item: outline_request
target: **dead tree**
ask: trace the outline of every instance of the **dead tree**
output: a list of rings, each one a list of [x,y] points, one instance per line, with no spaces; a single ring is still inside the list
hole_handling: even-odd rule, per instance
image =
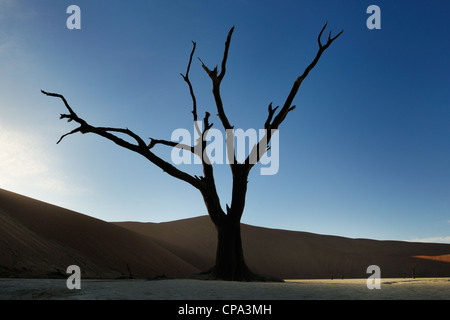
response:
[[[205,152],[206,144],[205,138],[213,124],[209,122],[210,113],[206,112],[204,117],[202,126],[198,125],[197,101],[189,75],[196,46],[194,42],[185,74],[181,74],[189,89],[193,107],[192,111],[195,128],[199,136],[194,146],[181,144],[171,141],[150,138],[150,142],[146,143],[142,138],[127,128],[97,127],[91,125],[75,113],[63,95],[42,91],[44,95],[60,98],[64,103],[69,113],[61,114],[60,118],[80,124],[77,128],[64,135],[59,139],[58,143],[67,136],[79,132],[83,134],[93,133],[103,137],[126,149],[133,151],[141,155],[173,177],[184,181],[200,191],[207,209],[208,213],[218,232],[218,239],[215,265],[209,272],[210,276],[217,279],[241,281],[261,280],[262,278],[251,271],[245,261],[241,238],[240,223],[244,208],[249,174],[251,170],[267,150],[272,136],[271,132],[278,129],[290,111],[296,109],[292,104],[301,84],[315,66],[326,49],[341,35],[343,30],[334,37],[329,33],[326,43],[322,44],[321,37],[327,25],[326,23],[318,35],[318,50],[314,58],[304,71],[294,82],[292,88],[281,109],[272,107],[269,103],[267,119],[264,124],[266,135],[255,144],[244,162],[236,162],[236,155],[233,150],[228,150],[229,161],[233,180],[231,206],[227,205],[224,211],[221,205],[214,178],[213,167]],[[212,90],[219,118],[224,128],[227,132],[227,140],[235,138],[228,132],[233,132],[233,127],[226,115],[221,96],[220,87],[226,73],[226,65],[234,26],[229,32],[226,40],[220,73],[217,66],[211,70],[199,59],[203,68],[212,81]],[[153,147],[158,144],[174,148],[180,148],[192,153],[201,159],[203,171],[203,176],[194,176],[183,171],[156,155],[153,151]],[[119,134],[127,136],[133,143],[120,138]],[[249,159],[257,159],[256,163]]]

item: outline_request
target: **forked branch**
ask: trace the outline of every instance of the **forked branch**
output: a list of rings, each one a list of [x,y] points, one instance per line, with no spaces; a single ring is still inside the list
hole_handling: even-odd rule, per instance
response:
[[[234,30],[234,25],[229,31],[225,45],[224,55],[222,61],[220,74],[218,74],[218,69],[217,65],[212,71],[204,64],[202,60],[199,59],[201,63],[203,68],[212,80],[213,86],[213,94],[215,101],[219,117],[223,125],[224,129],[233,129],[225,113],[221,96],[220,91],[220,86],[226,72],[226,64],[228,57],[229,49],[232,35]]]
[[[331,30],[328,36],[326,44],[322,44],[321,38],[323,33],[327,26],[328,22],[327,21],[321,30],[318,36],[318,45],[319,47],[315,57],[300,76],[296,79],[290,92],[283,106],[274,119],[274,115],[278,107],[274,109],[272,107],[272,103],[269,104],[268,111],[268,115],[264,127],[266,130],[266,134],[253,148],[245,162],[247,165],[247,172],[249,172],[255,163],[250,163],[249,159],[257,159],[257,163],[269,148],[268,146],[271,139],[271,130],[277,130],[288,114],[297,107],[291,105],[303,81],[308,75],[311,70],[315,67],[323,53],[343,32],[343,30],[333,37]]]
[[[203,130],[200,129],[198,121],[197,106],[197,101],[189,75],[192,63],[193,58],[196,48],[196,42],[192,41],[193,47],[190,55],[189,60],[185,74],[180,74],[188,86],[193,106],[192,115],[193,113],[194,126],[200,138],[195,142],[195,146],[191,147],[184,145],[177,144],[172,142],[161,140],[152,140],[149,146],[149,148],[154,146],[155,144],[159,143],[188,150],[189,150],[196,155],[199,156],[202,161],[203,166],[207,166],[209,164],[209,160],[204,152],[206,146],[204,142],[204,137],[209,129],[214,125],[209,123],[209,119],[210,115],[207,111],[203,120],[204,126]],[[212,170],[206,170],[209,172],[212,174]],[[200,148],[196,147],[201,144]],[[207,174],[205,171],[205,176]]]
[[[273,120],[270,126],[271,129],[278,129],[279,126],[283,121],[289,112],[295,109],[295,107],[291,107],[293,101],[298,91],[300,86],[309,73],[316,65],[323,53],[343,32],[343,30],[333,37],[331,37],[332,32],[330,31],[327,41],[323,46],[321,41],[322,35],[327,26],[328,21],[323,27],[318,37],[318,42],[319,48],[314,59],[313,60],[304,71],[303,74],[298,77],[294,83],[292,88],[282,108],[278,114]]]

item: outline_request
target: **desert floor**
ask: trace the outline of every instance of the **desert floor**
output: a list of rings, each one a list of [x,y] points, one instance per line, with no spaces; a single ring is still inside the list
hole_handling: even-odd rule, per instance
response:
[[[317,299],[321,300],[342,299],[400,299],[404,300],[421,299],[450,299],[450,278],[422,278],[418,279],[381,279],[380,289],[367,289],[367,279],[329,280],[287,280],[283,283],[246,283],[184,279],[152,280],[81,280],[81,289],[69,290],[66,285],[66,280],[28,279],[0,279],[0,300],[14,299],[43,300],[63,299],[94,300],[103,299],[165,300],[294,300]]]

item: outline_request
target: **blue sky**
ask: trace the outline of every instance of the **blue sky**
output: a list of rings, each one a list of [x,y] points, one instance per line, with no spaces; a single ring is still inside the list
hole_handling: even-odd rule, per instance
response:
[[[448,1],[226,1],[112,1],[0,0],[0,187],[109,221],[168,221],[207,214],[200,193],[187,184],[167,175],[140,156],[93,135],[72,135],[56,146],[60,136],[76,127],[58,119],[65,110],[60,100],[42,95],[40,89],[63,94],[79,115],[95,126],[128,127],[143,137],[168,139],[176,128],[193,129],[189,91],[179,73],[185,71],[193,39],[197,44],[196,54],[210,67],[220,64],[228,29],[235,26],[222,93],[227,115],[236,128],[262,128],[267,117],[267,104],[282,105],[295,79],[313,59],[317,49],[317,35],[326,21],[334,34],[344,29],[344,33],[327,51],[302,85],[294,102],[297,107],[280,127],[280,166],[277,175],[262,177],[256,169],[251,173],[243,222],[260,226],[361,238],[408,240],[450,241],[450,47],[447,20],[450,9]],[[199,102],[199,116],[206,111],[216,115],[210,81],[198,61],[194,59],[190,76]],[[219,190],[224,204],[230,202],[231,179],[228,165],[218,165],[216,169]],[[81,7],[81,30],[66,29],[67,7],[73,3]],[[373,3],[381,8],[381,30],[368,30],[366,8]],[[162,146],[155,151],[164,156],[169,152]],[[220,129],[220,120],[213,116],[215,127]],[[201,174],[200,165],[188,170]]]

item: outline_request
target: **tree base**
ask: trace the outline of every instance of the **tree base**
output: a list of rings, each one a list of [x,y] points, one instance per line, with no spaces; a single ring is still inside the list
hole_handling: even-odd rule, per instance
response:
[[[272,276],[257,274],[248,269],[244,272],[240,274],[236,275],[232,278],[223,276],[216,271],[216,267],[212,268],[199,274],[193,275],[190,278],[202,280],[220,280],[227,281],[250,282],[284,282],[284,280],[280,278]]]

